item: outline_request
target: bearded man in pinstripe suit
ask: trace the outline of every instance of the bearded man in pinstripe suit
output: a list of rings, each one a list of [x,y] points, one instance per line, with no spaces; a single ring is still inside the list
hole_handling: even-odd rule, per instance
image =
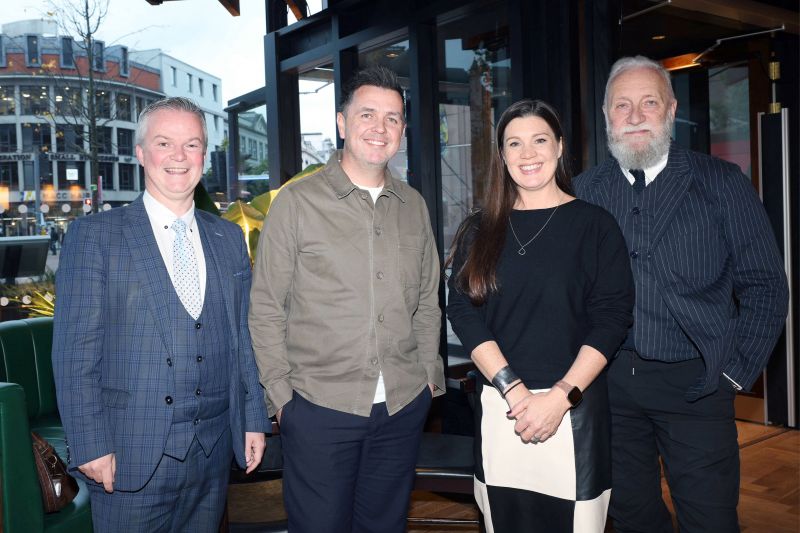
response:
[[[764,210],[751,183],[734,164],[675,146],[670,138],[677,105],[668,73],[657,63],[639,56],[619,59],[612,68],[606,88],[604,108],[611,159],[575,178],[576,196],[604,207],[615,216],[627,240],[636,287],[635,322],[609,370],[609,391],[612,416],[612,492],[609,512],[617,532],[673,532],[671,518],[661,496],[659,457],[663,461],[681,532],[738,532],[739,457],[734,412],[735,392],[750,388],[764,368],[787,316],[788,289],[780,255]]]

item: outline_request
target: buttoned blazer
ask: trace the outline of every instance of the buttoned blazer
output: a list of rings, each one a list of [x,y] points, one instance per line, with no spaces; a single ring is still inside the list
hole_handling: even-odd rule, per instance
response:
[[[711,156],[683,149],[673,145],[669,153],[667,166],[657,178],[660,182],[649,249],[641,251],[636,261],[646,261],[654,283],[637,283],[637,298],[661,296],[673,317],[702,355],[707,370],[687,392],[687,400],[693,400],[716,391],[722,372],[748,390],[765,366],[786,318],[788,298],[786,277],[773,233],[760,200],[749,180],[736,165]],[[612,193],[612,180],[625,180],[616,159],[611,158],[573,180],[577,196],[605,208],[619,218],[618,200]],[[643,334],[643,338],[635,337],[637,349],[655,357],[670,350],[670,346],[653,345],[654,339]]]
[[[66,236],[56,280],[56,299],[53,346],[53,362],[59,409],[68,441],[70,469],[113,452],[116,458],[115,489],[137,490],[144,486],[161,458],[172,421],[171,397],[176,391],[175,377],[168,363],[172,349],[167,292],[173,290],[141,197],[128,206],[74,220]],[[251,269],[240,227],[197,209],[195,213],[208,269],[217,269],[230,329],[230,363],[229,410],[234,452],[238,463],[244,467],[244,432],[266,430],[268,421],[249,336],[247,317]]]

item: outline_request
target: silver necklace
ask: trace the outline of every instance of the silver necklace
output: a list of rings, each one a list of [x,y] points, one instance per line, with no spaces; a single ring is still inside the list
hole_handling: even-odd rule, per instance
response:
[[[541,228],[537,231],[535,235],[528,240],[525,244],[522,244],[515,231],[513,225],[511,221],[511,217],[509,216],[508,220],[510,228],[515,239],[520,247],[517,251],[518,255],[523,256],[526,254],[525,248],[529,245],[539,236],[549,223],[560,206],[561,204],[560,202],[554,209]]]

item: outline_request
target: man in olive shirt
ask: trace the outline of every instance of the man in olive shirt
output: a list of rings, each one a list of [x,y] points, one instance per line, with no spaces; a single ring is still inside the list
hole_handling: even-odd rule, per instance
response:
[[[440,264],[425,202],[413,188],[391,176],[387,163],[398,151],[405,126],[403,94],[394,72],[382,67],[373,67],[358,72],[345,89],[336,125],[345,145],[320,172],[285,186],[272,204],[260,240],[251,295],[250,330],[270,415],[276,415],[281,428],[284,464],[283,492],[292,533],[369,531],[383,533],[403,532],[420,438],[432,397],[444,393],[443,367],[438,352],[441,319],[438,298]]]

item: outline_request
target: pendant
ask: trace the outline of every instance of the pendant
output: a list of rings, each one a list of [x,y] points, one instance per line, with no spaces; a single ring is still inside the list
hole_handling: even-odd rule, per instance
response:
[[[524,248],[520,248],[517,253],[519,254],[517,255],[524,256],[526,254],[526,250]]]

